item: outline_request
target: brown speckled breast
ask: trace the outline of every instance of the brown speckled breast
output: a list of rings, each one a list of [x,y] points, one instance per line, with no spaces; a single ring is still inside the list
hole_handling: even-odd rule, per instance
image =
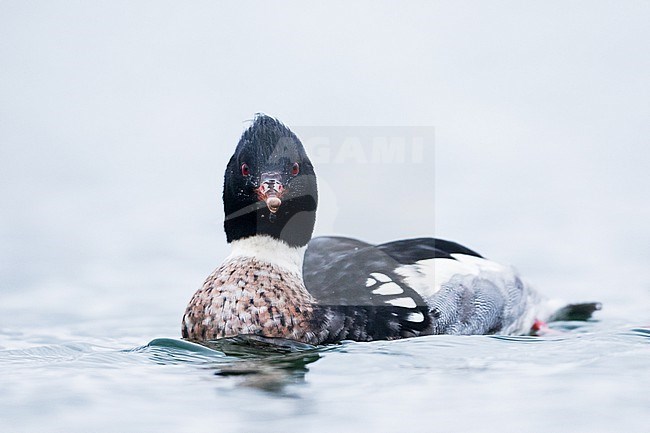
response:
[[[193,296],[184,314],[182,328],[183,337],[193,340],[202,341],[247,334],[286,338],[313,344],[320,342],[322,338],[317,330],[313,328],[315,322],[314,299],[307,291],[300,276],[287,272],[276,266],[247,257],[239,257],[226,262],[207,278],[203,286]]]

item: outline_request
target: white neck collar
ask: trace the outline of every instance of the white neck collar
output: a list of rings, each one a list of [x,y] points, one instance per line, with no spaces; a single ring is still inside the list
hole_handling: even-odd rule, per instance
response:
[[[271,237],[266,235],[257,235],[246,238],[237,240],[231,242],[231,253],[226,259],[227,261],[238,257],[250,257],[285,269],[298,275],[302,278],[302,271],[305,251],[307,247],[292,247],[283,241]]]

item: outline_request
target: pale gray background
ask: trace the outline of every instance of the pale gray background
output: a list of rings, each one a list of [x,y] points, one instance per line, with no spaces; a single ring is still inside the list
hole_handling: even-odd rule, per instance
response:
[[[428,146],[424,164],[323,164],[317,167],[323,192],[317,233],[346,234],[376,242],[427,234],[457,240],[495,259],[514,264],[544,292],[572,300],[603,300],[608,308],[602,314],[648,318],[650,240],[649,167],[649,1],[350,2],[306,2],[0,1],[0,286],[3,309],[0,326],[42,323],[46,329],[83,319],[113,318],[129,332],[120,318],[137,310],[145,324],[154,315],[163,326],[151,334],[177,336],[180,318],[189,296],[226,254],[220,199],[223,168],[241,133],[256,111],[275,115],[299,133],[318,127],[414,126],[435,128],[435,148]],[[376,191],[376,180],[390,178],[381,194]]]

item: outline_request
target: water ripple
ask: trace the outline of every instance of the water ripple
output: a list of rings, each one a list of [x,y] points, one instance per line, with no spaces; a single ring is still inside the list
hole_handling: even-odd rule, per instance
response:
[[[645,338],[650,338],[650,329],[648,328],[634,328],[629,330],[628,334],[630,335],[637,336]]]

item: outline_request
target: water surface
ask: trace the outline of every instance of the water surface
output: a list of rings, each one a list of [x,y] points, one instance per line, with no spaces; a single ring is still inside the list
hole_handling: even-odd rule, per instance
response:
[[[107,336],[65,335],[55,338],[50,331],[0,330],[0,370],[3,376],[0,391],[0,428],[6,432],[225,431],[265,432],[289,428],[301,431],[405,431],[419,428],[428,431],[460,432],[473,431],[645,431],[650,382],[647,366],[650,353],[650,328],[610,320],[590,323],[564,322],[553,326],[559,333],[544,337],[474,336],[432,336],[398,341],[363,343],[350,342],[319,348],[299,344],[276,347],[248,341],[225,341],[206,347],[163,336],[133,346],[133,339]],[[116,324],[109,321],[86,325],[110,328]]]

